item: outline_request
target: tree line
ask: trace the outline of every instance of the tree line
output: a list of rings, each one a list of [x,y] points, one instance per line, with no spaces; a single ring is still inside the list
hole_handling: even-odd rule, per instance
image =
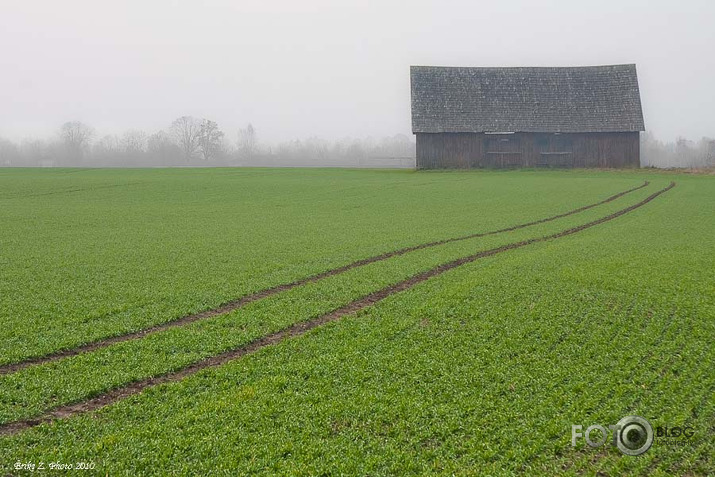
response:
[[[27,140],[17,143],[0,137],[0,166],[51,167],[156,167],[187,166],[321,166],[339,165],[350,166],[409,165],[415,154],[415,144],[411,137],[400,135],[383,138],[346,139],[332,142],[314,138],[284,142],[272,147],[259,143],[256,130],[251,123],[237,131],[233,138],[228,138],[214,120],[183,116],[174,120],[167,129],[148,134],[142,130],[130,129],[120,135],[114,134],[99,136],[94,128],[80,121],[70,121],[60,125],[55,138]]]
[[[715,168],[715,139],[704,137],[697,141],[692,141],[680,136],[673,142],[664,142],[657,139],[650,132],[646,132],[641,135],[641,167],[672,168]]]
[[[166,129],[150,134],[132,128],[119,135],[113,134],[98,136],[94,128],[79,121],[70,121],[61,125],[55,137],[47,140],[33,139],[16,143],[0,137],[0,166],[51,167],[162,167],[185,166],[291,166],[410,167],[414,166],[415,144],[413,138],[401,134],[380,138],[347,139],[328,141],[315,137],[284,142],[271,146],[259,143],[255,127],[250,124],[236,132],[233,138],[228,138],[215,121],[187,116],[183,116],[174,120]],[[659,141],[649,131],[641,135],[641,162],[643,167],[675,168],[715,168],[715,140],[705,137],[695,142],[681,137],[674,142]]]

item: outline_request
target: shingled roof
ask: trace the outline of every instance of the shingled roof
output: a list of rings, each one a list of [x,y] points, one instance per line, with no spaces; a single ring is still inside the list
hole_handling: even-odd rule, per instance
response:
[[[411,66],[412,113],[412,128],[414,133],[463,132],[593,132],[644,131],[644,126],[635,64],[623,65],[576,67],[526,67],[490,68]]]

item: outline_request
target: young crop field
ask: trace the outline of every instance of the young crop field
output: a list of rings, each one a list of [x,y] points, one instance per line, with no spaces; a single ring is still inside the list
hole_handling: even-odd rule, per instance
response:
[[[0,169],[0,474],[33,473],[280,475],[706,475],[715,473],[715,176],[637,171],[514,171],[436,172],[306,169],[240,169],[62,170]],[[616,433],[608,428],[627,416],[642,416],[652,427],[652,445],[638,456],[626,455],[612,443]]]

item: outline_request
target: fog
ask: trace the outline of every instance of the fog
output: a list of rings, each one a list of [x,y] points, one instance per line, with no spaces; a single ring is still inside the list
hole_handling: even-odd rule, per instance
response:
[[[125,0],[121,2],[26,0],[2,0],[0,7],[0,138],[23,150],[59,140],[61,125],[75,120],[91,127],[91,147],[96,147],[100,140],[126,142],[133,132],[141,131],[145,140],[161,131],[169,137],[171,123],[182,116],[211,120],[220,128],[223,153],[246,146],[245,130],[250,122],[262,154],[292,147],[297,150],[345,151],[357,143],[360,157],[409,155],[404,139],[411,139],[409,65],[482,66],[558,66],[637,63],[646,126],[652,140],[675,143],[679,136],[690,139],[695,150],[704,136],[715,137],[715,2],[709,1],[520,1],[500,2],[328,0],[151,1]]]

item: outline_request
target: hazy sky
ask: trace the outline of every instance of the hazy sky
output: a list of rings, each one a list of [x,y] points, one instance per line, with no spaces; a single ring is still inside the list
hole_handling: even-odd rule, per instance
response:
[[[315,135],[327,138],[410,133],[409,64],[456,66],[553,66],[637,63],[646,127],[661,138],[715,136],[715,0],[702,1],[480,1],[264,0],[205,1],[131,0],[0,0],[0,135],[14,139],[54,134],[60,123],[76,118],[95,127],[99,134],[117,133],[132,127],[152,132],[165,127],[177,116],[192,115],[216,120],[232,140],[238,128],[252,121],[261,140],[272,142]]]

